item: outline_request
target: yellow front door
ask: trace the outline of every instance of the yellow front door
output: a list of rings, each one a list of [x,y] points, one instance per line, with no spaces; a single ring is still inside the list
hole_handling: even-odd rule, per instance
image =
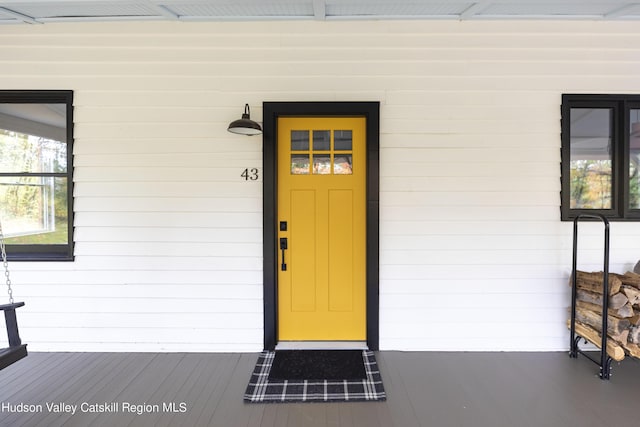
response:
[[[279,117],[278,122],[278,237],[279,249],[278,282],[278,336],[280,341],[365,341],[366,337],[366,125],[365,117]]]

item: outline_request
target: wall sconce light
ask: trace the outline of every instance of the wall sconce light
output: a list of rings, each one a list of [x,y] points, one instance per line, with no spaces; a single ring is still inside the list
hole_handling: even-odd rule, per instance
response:
[[[262,129],[260,125],[256,122],[250,119],[250,112],[249,105],[245,103],[245,109],[241,119],[236,120],[230,123],[228,127],[228,131],[233,133],[250,136],[253,135],[258,135],[262,133]]]

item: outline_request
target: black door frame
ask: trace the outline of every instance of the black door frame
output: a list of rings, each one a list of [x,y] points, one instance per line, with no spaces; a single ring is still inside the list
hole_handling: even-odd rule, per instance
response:
[[[278,258],[277,235],[277,119],[282,116],[303,116],[366,117],[366,148],[367,162],[366,185],[366,277],[367,287],[366,291],[367,343],[369,349],[375,351],[379,349],[379,108],[380,102],[263,102],[263,275],[264,293],[263,297],[264,319],[264,350],[273,350],[277,343],[277,278]]]

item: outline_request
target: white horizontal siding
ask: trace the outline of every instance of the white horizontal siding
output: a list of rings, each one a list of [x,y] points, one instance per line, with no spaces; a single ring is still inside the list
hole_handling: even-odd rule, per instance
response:
[[[569,297],[567,282],[571,259],[571,224],[559,222],[561,93],[632,93],[640,91],[640,30],[631,22],[452,22],[392,22],[104,23],[0,27],[0,89],[74,89],[75,131],[76,262],[70,263],[11,263],[16,297],[27,301],[20,318],[24,340],[35,350],[186,351],[254,351],[262,349],[262,181],[246,182],[239,176],[245,168],[262,168],[261,139],[233,136],[224,130],[249,102],[253,119],[262,120],[262,101],[381,101],[380,200],[380,333],[382,349],[455,350],[562,350],[569,342],[564,324]],[[612,224],[612,271],[626,271],[636,263],[639,225]],[[579,253],[582,269],[601,268],[601,228],[586,223]]]

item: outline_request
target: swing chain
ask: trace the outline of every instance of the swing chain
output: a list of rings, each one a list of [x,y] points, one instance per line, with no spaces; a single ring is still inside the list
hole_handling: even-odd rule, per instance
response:
[[[9,297],[9,301],[12,305],[14,303],[13,292],[11,285],[11,281],[10,276],[8,264],[4,239],[4,234],[2,228],[2,224],[0,221],[0,250],[2,258],[2,262],[4,267],[5,272],[4,273],[6,281],[7,288],[7,292]]]

